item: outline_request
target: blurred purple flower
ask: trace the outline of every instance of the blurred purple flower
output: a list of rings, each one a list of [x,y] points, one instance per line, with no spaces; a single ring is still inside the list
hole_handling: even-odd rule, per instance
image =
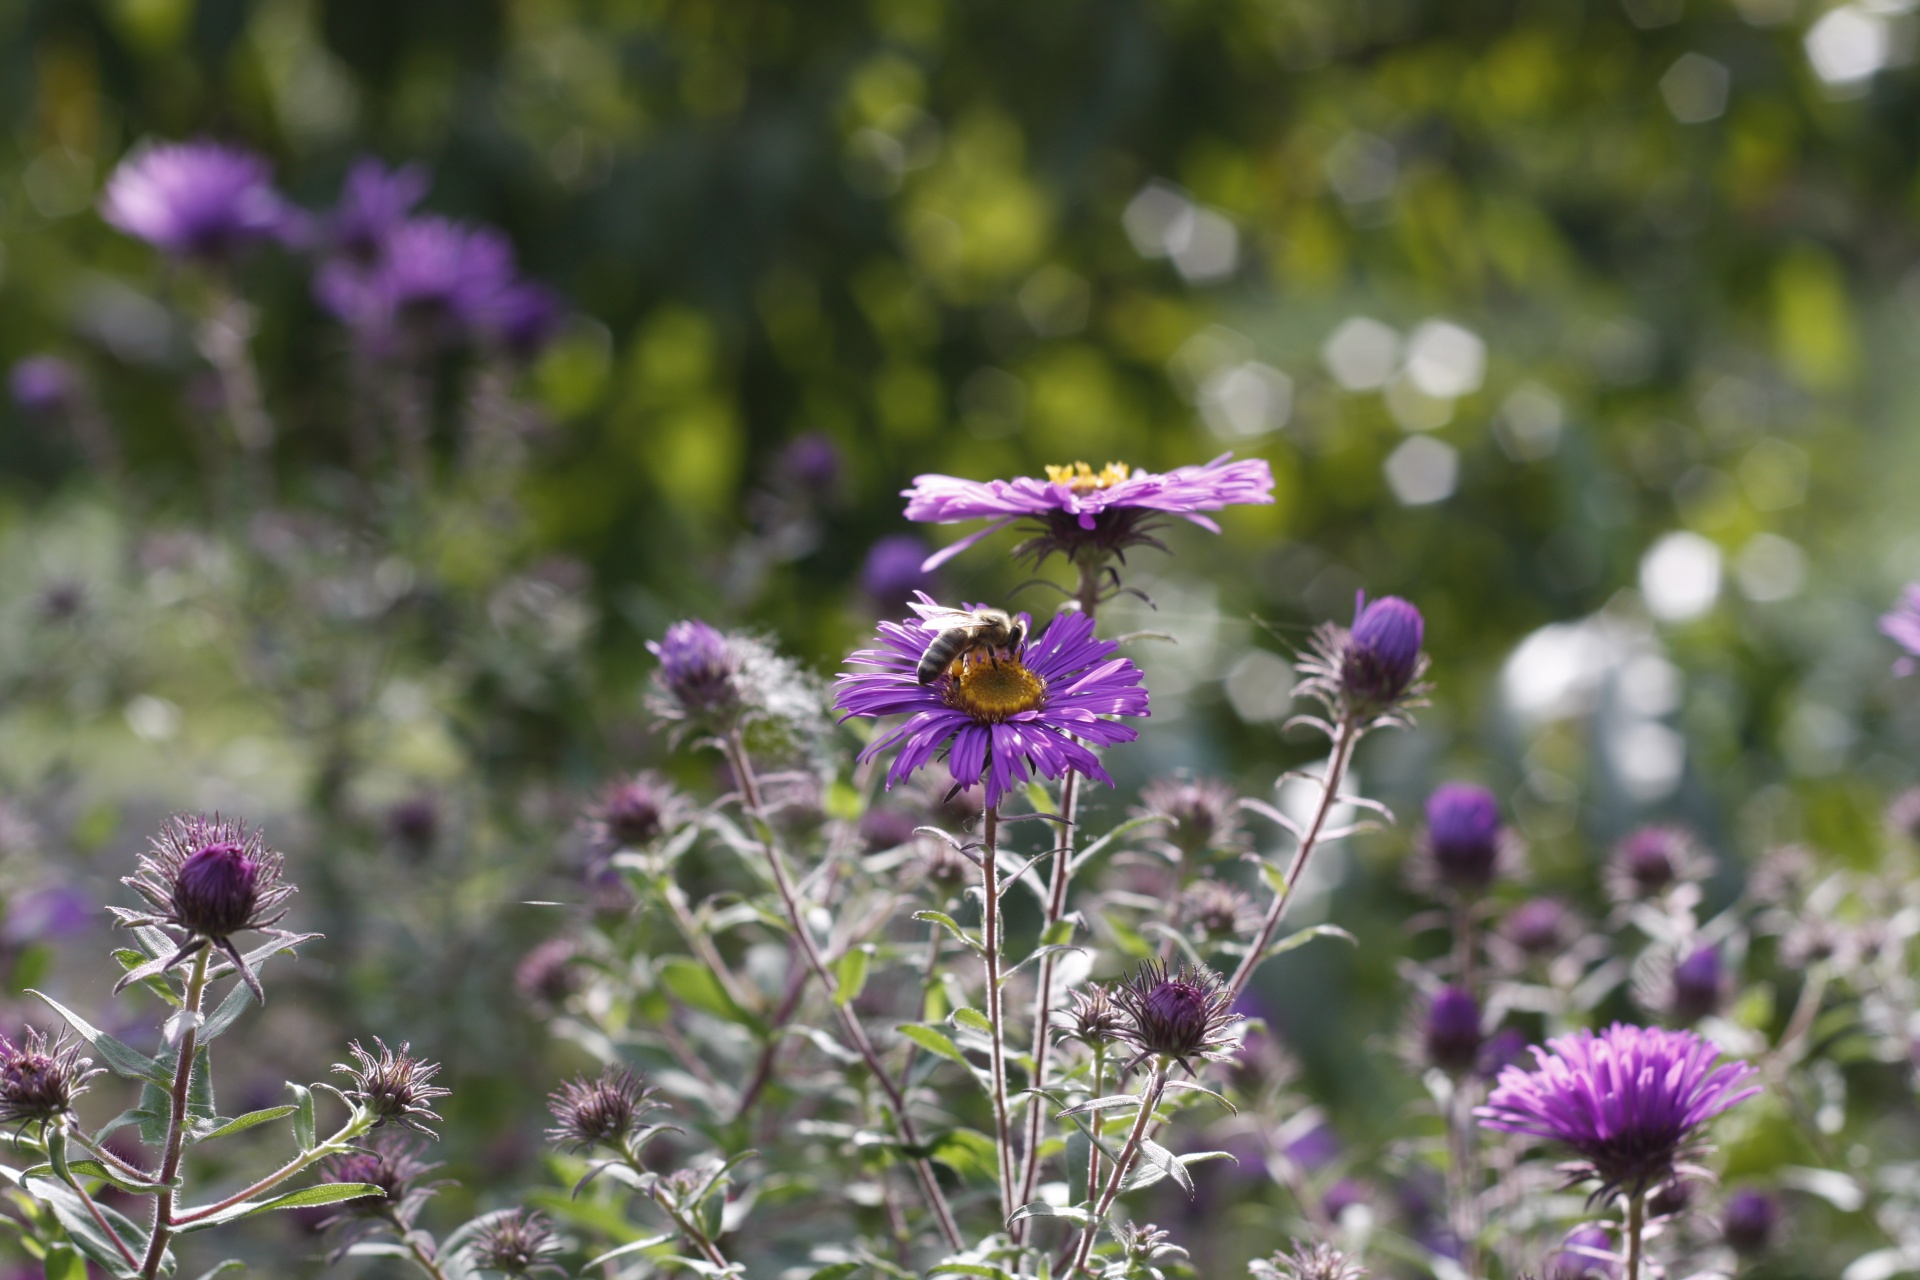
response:
[[[1422,1046],[1426,1063],[1450,1074],[1458,1075],[1472,1069],[1478,1060],[1482,1043],[1481,1014],[1478,1003],[1470,992],[1458,987],[1447,986],[1434,993],[1429,1001],[1421,1026]]]
[[[430,181],[427,171],[421,165],[409,164],[390,169],[378,158],[362,157],[354,162],[343,182],[339,199],[327,222],[327,240],[330,250],[362,264],[371,264],[379,257],[388,240],[425,195]]]
[[[921,620],[941,611],[924,593],[912,607],[920,618],[879,624],[880,648],[858,651],[849,660],[857,669],[838,676],[838,705],[848,718],[905,715],[907,720],[874,740],[861,754],[862,761],[899,747],[888,774],[889,789],[945,752],[952,781],[969,786],[986,778],[986,802],[990,807],[1035,774],[1056,779],[1070,771],[1113,785],[1092,749],[1134,740],[1138,730],[1107,717],[1149,715],[1149,702],[1139,669],[1126,659],[1114,657],[1116,644],[1093,637],[1093,620],[1081,614],[1059,614],[1038,638],[992,656],[966,655],[951,669],[923,685],[915,675],[919,662],[938,631]]]
[[[1435,788],[1426,801],[1428,872],[1436,884],[1461,893],[1476,893],[1490,886],[1499,867],[1502,832],[1498,803],[1491,791],[1475,785],[1450,782]]]
[[[37,354],[22,359],[13,366],[9,376],[9,393],[16,407],[28,414],[50,416],[70,408],[79,386],[78,374],[70,363],[59,357],[48,354]]]
[[[1675,967],[1672,978],[1670,1013],[1675,1020],[1683,1025],[1693,1023],[1717,1010],[1723,997],[1723,968],[1721,956],[1717,948],[1711,945],[1703,945],[1697,948]]]
[[[68,885],[50,884],[26,892],[8,903],[3,933],[6,943],[15,946],[73,935],[86,929],[93,919],[96,908],[85,894]]]
[[[923,540],[912,534],[896,534],[878,540],[869,551],[861,572],[861,588],[875,604],[889,611],[904,607],[917,592],[933,593],[938,587],[938,576],[922,567],[929,554],[929,548]]]
[[[1567,1236],[1560,1250],[1548,1263],[1542,1280],[1611,1280],[1615,1274],[1611,1235],[1606,1229],[1595,1225],[1588,1225],[1576,1229]]]
[[[123,160],[108,181],[99,209],[105,222],[178,257],[221,259],[254,242],[288,234],[298,224],[298,214],[271,185],[271,165],[254,153],[203,139],[190,142],[143,145]]]
[[[1288,1144],[1285,1150],[1287,1157],[1308,1173],[1315,1172],[1329,1165],[1340,1156],[1343,1148],[1336,1131],[1329,1125],[1320,1123]]]
[[[1749,1188],[1734,1192],[1727,1200],[1722,1220],[1723,1237],[1728,1245],[1742,1255],[1763,1252],[1772,1241],[1780,1216],[1780,1204],[1774,1197],[1758,1190]]]
[[[1719,1063],[1719,1049],[1689,1030],[1673,1031],[1615,1023],[1600,1034],[1587,1031],[1550,1040],[1546,1048],[1533,1047],[1538,1069],[1530,1072],[1516,1066],[1503,1070],[1487,1104],[1474,1112],[1485,1127],[1562,1142],[1581,1156],[1583,1175],[1600,1179],[1603,1192],[1619,1191],[1635,1197],[1673,1176],[1704,1123],[1761,1090],[1746,1082],[1755,1072],[1744,1062]]]
[[[1895,673],[1902,676],[1912,674],[1916,669],[1916,657],[1920,657],[1920,582],[1913,582],[1903,588],[1900,598],[1893,609],[1879,618],[1878,629],[1906,651],[1906,655],[1895,662],[1893,669]]]
[[[933,569],[990,534],[1023,517],[1041,517],[1044,526],[1026,548],[1040,558],[1055,550],[1072,552],[1085,543],[1103,554],[1127,543],[1147,540],[1142,522],[1156,515],[1176,515],[1215,533],[1218,523],[1199,513],[1235,505],[1272,503],[1273,480],[1269,463],[1258,458],[1232,462],[1227,453],[1206,464],[1181,467],[1164,474],[1136,471],[1123,463],[1109,463],[1097,473],[1085,463],[1046,467],[1046,478],[1030,477],[982,482],[936,474],[919,475],[907,491],[906,519],[920,522],[947,523],[986,518],[994,522],[929,558],[925,567]]]
[[[1625,902],[1657,896],[1676,884],[1702,879],[1711,869],[1711,863],[1699,850],[1692,833],[1678,826],[1648,826],[1636,830],[1620,843],[1610,860],[1605,876],[1609,893],[1618,901]]]
[[[323,265],[315,277],[314,290],[321,305],[375,346],[391,341],[401,329],[413,329],[439,341],[464,341],[486,330],[500,315],[503,300],[514,280],[513,250],[504,236],[492,228],[473,227],[436,216],[409,219],[390,230],[378,259],[368,267],[338,258]]]
[[[1510,911],[1499,926],[1500,935],[1522,953],[1535,958],[1555,953],[1564,945],[1569,916],[1565,905],[1553,897],[1539,897],[1522,902]]]
[[[534,281],[521,280],[507,287],[496,300],[492,309],[491,329],[504,351],[522,361],[529,361],[538,356],[560,332],[565,319],[565,306],[558,294],[545,285]]]
[[[728,712],[740,700],[736,680],[739,665],[725,635],[696,618],[670,624],[663,638],[646,646],[661,661],[654,680],[664,697],[660,707],[662,713],[682,719]]]
[[[782,482],[818,498],[830,497],[837,487],[842,469],[842,461],[839,448],[832,438],[823,432],[814,431],[801,434],[788,443],[781,454],[778,465],[778,476]]]

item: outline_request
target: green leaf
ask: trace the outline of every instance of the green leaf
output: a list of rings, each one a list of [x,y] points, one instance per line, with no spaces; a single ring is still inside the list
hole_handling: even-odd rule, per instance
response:
[[[1040,937],[1039,944],[1043,947],[1064,946],[1070,943],[1076,930],[1075,921],[1070,918],[1064,918],[1056,921],[1046,929]]]
[[[949,915],[943,912],[931,910],[915,911],[913,918],[917,920],[937,924],[945,928],[965,945],[976,952],[982,950],[982,944],[971,936]]]
[[[953,1020],[963,1026],[990,1036],[993,1032],[991,1024],[984,1014],[970,1007],[962,1007],[953,1012]]]
[[[89,1280],[86,1259],[73,1246],[62,1243],[47,1248],[43,1263],[45,1280]]]
[[[243,981],[236,985],[208,1018],[200,1032],[201,1042],[208,1042],[225,1032],[253,1002],[252,992]]]
[[[106,1182],[122,1190],[137,1194],[151,1194],[160,1188],[160,1184],[133,1180],[101,1162],[89,1158],[67,1161],[68,1171],[76,1178],[92,1179]],[[45,1178],[58,1176],[53,1163],[42,1163],[23,1170],[20,1176]]]
[[[321,1183],[265,1200],[241,1202],[177,1228],[180,1233],[194,1232],[241,1219],[279,1210],[323,1206],[385,1193],[380,1186],[364,1183]]]
[[[949,1037],[937,1029],[919,1024],[904,1024],[897,1028],[900,1034],[929,1052],[963,1065],[971,1065],[962,1052]]]
[[[203,1273],[197,1280],[210,1280],[224,1273],[237,1270],[242,1271],[246,1270],[246,1265],[243,1261],[236,1259],[228,1259],[220,1263],[213,1268]]]
[[[761,1031],[758,1021],[732,1001],[714,974],[698,961],[689,956],[668,956],[657,962],[656,969],[661,985],[683,1004],[739,1025],[753,1027],[758,1035]]]
[[[211,1123],[217,1119],[210,1062],[210,1048],[202,1043],[196,1051],[189,1079],[188,1102],[188,1115],[192,1119]]]
[[[590,1271],[597,1269],[606,1262],[624,1256],[660,1246],[675,1239],[675,1233],[665,1233],[640,1239],[618,1247],[595,1257],[586,1264],[585,1270]]]
[[[871,959],[870,953],[865,947],[851,949],[842,956],[837,966],[837,981],[833,999],[844,1008],[860,995],[866,983]]]
[[[852,1262],[840,1262],[816,1270],[806,1280],[846,1280],[862,1271],[863,1264]]]
[[[1090,1100],[1060,1111],[1055,1118],[1065,1118],[1070,1116],[1127,1107],[1137,1108],[1142,1100],[1136,1095],[1111,1095]]]
[[[1302,929],[1270,945],[1263,954],[1262,959],[1270,959],[1300,947],[1320,937],[1338,937],[1357,947],[1359,942],[1350,932],[1338,926],[1330,924],[1319,924]]]
[[[943,1262],[935,1266],[928,1274],[933,1275],[946,1275],[951,1274],[981,1277],[985,1280],[1014,1280],[1010,1273],[1003,1269],[982,1264]]]
[[[156,1060],[138,1052],[121,1041],[99,1030],[49,996],[37,990],[30,990],[26,993],[35,996],[65,1020],[75,1033],[100,1054],[106,1066],[117,1075],[132,1079],[150,1080],[162,1084],[171,1084],[170,1077]]]
[[[96,1223],[84,1204],[72,1189],[53,1179],[23,1179],[22,1186],[36,1199],[49,1206],[73,1245],[118,1280],[129,1280],[137,1274],[137,1268],[130,1266]],[[102,1205],[97,1206],[124,1243],[138,1255],[143,1249],[146,1239],[145,1233],[117,1211]]]
[[[1083,1207],[1056,1206],[1043,1201],[1035,1201],[1022,1206],[1009,1217],[1009,1223],[1032,1218],[1055,1218],[1067,1220],[1077,1226],[1084,1227],[1093,1220],[1091,1212]]]
[[[955,1128],[940,1135],[929,1145],[928,1158],[945,1165],[963,1179],[990,1186],[997,1178],[998,1158],[994,1140],[987,1135],[967,1128]]]
[[[203,1142],[232,1135],[260,1124],[279,1119],[295,1113],[299,1108],[294,1104],[285,1104],[251,1112],[231,1120],[200,1136],[195,1141]]]
[[[314,1104],[310,1090],[303,1086],[292,1082],[287,1082],[287,1087],[296,1098],[296,1109],[294,1115],[294,1132],[299,1149],[304,1153],[313,1150],[316,1144],[316,1134]]]

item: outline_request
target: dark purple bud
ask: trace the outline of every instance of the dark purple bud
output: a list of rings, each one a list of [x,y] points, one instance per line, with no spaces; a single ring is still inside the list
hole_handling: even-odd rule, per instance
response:
[[[549,1222],[541,1215],[521,1209],[493,1213],[483,1219],[474,1234],[471,1246],[472,1257],[481,1269],[501,1272],[510,1277],[521,1277],[537,1272],[563,1273],[549,1261],[564,1248]]]
[[[202,846],[183,862],[173,882],[172,899],[175,920],[189,932],[206,938],[223,939],[250,925],[256,904],[260,866],[248,856],[244,843],[230,840],[214,840]]]
[[[1448,1073],[1458,1075],[1472,1069],[1478,1060],[1483,1039],[1479,1006],[1472,994],[1458,987],[1446,986],[1436,993],[1430,1001],[1422,1029],[1422,1042],[1427,1063]]]
[[[583,1152],[602,1146],[618,1148],[632,1132],[639,1116],[662,1105],[652,1100],[653,1090],[626,1066],[608,1066],[595,1080],[582,1076],[565,1083],[549,1097],[550,1110],[556,1123],[547,1133],[548,1140],[563,1148]]]
[[[410,1045],[404,1042],[396,1052],[375,1036],[378,1056],[365,1050],[356,1040],[348,1046],[356,1065],[336,1064],[332,1070],[352,1077],[355,1086],[342,1091],[374,1117],[376,1128],[391,1122],[431,1137],[437,1136],[422,1122],[442,1118],[430,1108],[433,1100],[448,1095],[449,1090],[431,1085],[441,1066],[411,1055]]]
[[[408,797],[394,804],[388,811],[387,820],[388,829],[403,848],[417,857],[430,853],[437,839],[440,825],[439,807],[433,796],[423,793]]]
[[[1239,793],[1223,781],[1207,778],[1161,777],[1148,782],[1141,790],[1141,806],[1135,814],[1159,819],[1152,828],[1183,858],[1193,858],[1212,850],[1238,848],[1243,842]]]
[[[1231,1001],[1223,982],[1208,969],[1183,963],[1177,970],[1170,970],[1162,963],[1150,961],[1143,965],[1134,978],[1114,991],[1113,999],[1130,1017],[1126,1037],[1144,1054],[1183,1060],[1222,1048],[1229,1028],[1238,1020],[1230,1008]]]
[[[1427,846],[1435,878],[1442,885],[1460,892],[1480,892],[1491,884],[1498,866],[1502,833],[1498,803],[1492,792],[1482,787],[1460,783],[1445,783],[1435,789],[1426,802]]]
[[[1688,1025],[1716,1011],[1722,999],[1723,967],[1719,951],[1710,944],[1696,949],[1675,968],[1672,981],[1671,1014],[1678,1023]]]
[[[1089,1045],[1106,1043],[1118,1039],[1124,1028],[1124,1017],[1112,1001],[1106,988],[1097,984],[1086,988],[1072,990],[1071,995],[1072,1006],[1067,1013],[1068,1024],[1074,1037]]]
[[[1764,1252],[1772,1242],[1780,1217],[1780,1204],[1774,1197],[1754,1189],[1742,1189],[1732,1194],[1726,1203],[1722,1223],[1723,1236],[1727,1244],[1740,1254],[1746,1255]]]
[[[439,1165],[419,1161],[420,1140],[388,1133],[376,1136],[365,1148],[330,1158],[323,1166],[323,1183],[363,1183],[382,1188],[383,1196],[369,1196],[342,1203],[334,1217],[320,1225],[327,1226],[353,1218],[383,1219],[393,1212],[410,1224],[412,1216],[431,1193],[431,1188],[418,1186],[420,1179]]]
[[[92,1060],[79,1057],[80,1044],[64,1035],[51,1044],[39,1030],[28,1027],[18,1044],[0,1035],[0,1124],[13,1125],[50,1122],[66,1115],[91,1078],[102,1073],[99,1069],[89,1070]]]
[[[580,986],[578,973],[573,963],[578,953],[577,945],[568,937],[556,937],[538,945],[523,958],[515,972],[515,986],[520,995],[536,1006],[548,1009],[559,1009]]]
[[[937,575],[921,568],[932,551],[923,540],[911,534],[899,534],[886,537],[874,543],[865,560],[860,579],[862,590],[875,604],[888,611],[898,610],[918,592],[936,594]]]
[[[782,453],[779,464],[780,478],[791,486],[817,498],[830,496],[838,485],[842,464],[840,450],[831,437],[821,432],[807,432],[797,437],[788,444]]]
[[[873,853],[897,848],[914,841],[916,828],[924,824],[912,814],[899,809],[876,807],[868,810],[860,819],[859,830],[866,852]]]
[[[1553,898],[1544,897],[1527,900],[1515,907],[1506,917],[1500,927],[1501,936],[1525,954],[1536,958],[1555,954],[1564,944],[1568,915],[1564,904]]]
[[[1612,1242],[1610,1232],[1598,1226],[1587,1226],[1575,1230],[1567,1236],[1561,1250],[1548,1263],[1543,1280],[1612,1280],[1616,1273],[1612,1260]]]
[[[1674,1178],[1661,1185],[1647,1197],[1646,1212],[1649,1220],[1674,1217],[1686,1211],[1693,1199],[1694,1184],[1682,1178]]]
[[[590,823],[594,824],[602,845],[609,848],[642,848],[662,834],[669,802],[655,775],[644,773],[614,784],[589,812]]]
[[[734,683],[736,663],[726,637],[706,623],[695,619],[672,623],[660,642],[649,642],[649,648],[661,661],[655,678],[681,714],[711,713],[730,709],[738,699]]]
[[[14,404],[23,412],[39,416],[52,416],[63,412],[71,406],[79,385],[77,374],[68,362],[56,356],[41,354],[24,358],[14,365],[9,375],[9,391]]]
[[[1388,710],[1406,691],[1418,672],[1424,629],[1423,617],[1415,606],[1397,597],[1385,597],[1368,604],[1362,595],[1356,603],[1356,618],[1341,655],[1340,683],[1351,704],[1364,713]]]
[[[1622,843],[1616,856],[1617,889],[1620,894],[1641,897],[1656,896],[1683,878],[1688,860],[1687,835],[1672,827],[1647,827],[1633,833]]]

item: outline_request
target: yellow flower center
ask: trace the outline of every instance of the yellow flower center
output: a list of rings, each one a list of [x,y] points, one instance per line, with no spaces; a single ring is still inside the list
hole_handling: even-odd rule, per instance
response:
[[[1132,470],[1126,463],[1109,462],[1096,474],[1086,462],[1077,462],[1068,466],[1048,465],[1044,468],[1049,482],[1067,485],[1074,493],[1079,494],[1108,488],[1127,480]]]
[[[1016,658],[1005,654],[975,651],[958,657],[947,671],[946,702],[982,723],[1001,723],[1017,714],[1035,709],[1044,702],[1047,688],[1045,680]]]

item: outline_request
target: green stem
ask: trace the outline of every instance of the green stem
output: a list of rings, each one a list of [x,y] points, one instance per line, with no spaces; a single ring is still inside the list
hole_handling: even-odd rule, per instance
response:
[[[414,1262],[433,1280],[450,1280],[434,1254],[424,1247],[418,1235],[389,1210],[386,1217]]]
[[[1001,961],[1002,933],[999,911],[1000,888],[997,863],[998,806],[990,805],[985,809],[982,852],[983,922],[983,958],[986,982],[986,1014],[990,1029],[990,1077],[992,1086],[1002,1223],[1006,1223],[1014,1211],[1017,1173],[1014,1161],[1008,1099]]]
[[[1642,1237],[1644,1221],[1645,1191],[1635,1191],[1629,1198],[1628,1205],[1626,1270],[1624,1280],[1640,1280],[1642,1254]]]
[[[59,1167],[62,1179],[81,1201],[96,1225],[112,1244],[129,1268],[137,1268],[141,1262],[128,1247],[78,1179],[68,1170],[63,1162]]]
[[[1101,1224],[1117,1198],[1151,1126],[1153,1116],[1162,1098],[1167,1080],[1166,1062],[1156,1058],[1140,1100],[1140,1106],[1126,1142],[1119,1154],[1089,1221],[1079,1237],[1071,1264],[1062,1274],[1071,1277],[1085,1268]]]
[[[710,1264],[722,1268],[729,1266],[727,1260],[715,1243],[699,1230],[662,1195],[656,1187],[650,1194],[655,1201],[677,1228]]]
[[[140,1269],[142,1280],[156,1280],[172,1233],[175,1190],[173,1185],[180,1165],[188,1116],[188,1102],[199,1024],[197,1017],[204,992],[211,945],[204,945],[196,955],[188,982],[183,1010],[189,1022],[182,1035],[169,1099],[170,1111],[163,1161],[156,1181],[164,1185],[157,1196],[152,1231],[146,1255]]]
[[[323,1143],[293,1159],[279,1169],[241,1191],[213,1204],[179,1212],[174,1219],[176,1226],[186,1226],[214,1215],[278,1185],[331,1155],[344,1152],[352,1140],[367,1132],[372,1125],[351,1121],[337,1133]]]

